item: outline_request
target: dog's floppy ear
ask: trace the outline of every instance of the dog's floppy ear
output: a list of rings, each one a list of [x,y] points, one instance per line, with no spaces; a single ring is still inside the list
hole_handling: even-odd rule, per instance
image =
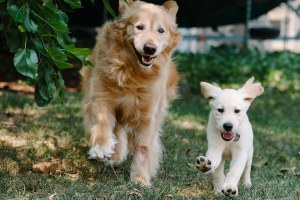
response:
[[[262,83],[254,83],[254,77],[253,77],[249,79],[241,89],[239,89],[244,95],[244,100],[249,102],[250,103],[258,96],[259,96],[264,93],[264,89],[261,84]]]
[[[127,7],[132,5],[134,2],[133,0],[126,0],[128,1],[123,0],[119,0],[119,13],[120,15],[124,14],[125,11]]]
[[[172,0],[166,2],[162,5],[170,15],[175,18],[178,10],[178,6],[176,2]]]
[[[208,83],[204,82],[200,82],[200,85],[201,93],[204,97],[210,101],[215,99],[219,92],[221,92],[221,88],[218,87]]]

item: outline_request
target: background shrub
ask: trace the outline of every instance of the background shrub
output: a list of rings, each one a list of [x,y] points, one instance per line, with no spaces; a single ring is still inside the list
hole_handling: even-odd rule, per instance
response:
[[[231,46],[219,46],[221,47],[214,48],[208,53],[204,54],[200,53],[195,54],[193,53],[175,53],[175,59],[177,63],[178,69],[181,74],[182,82],[188,86],[192,92],[199,92],[199,81],[214,82],[222,86],[235,85],[235,84],[239,85],[251,77],[254,76],[256,80],[260,81],[267,89],[275,89],[284,92],[295,92],[300,91],[300,55],[296,53],[286,51],[280,52],[262,52],[256,49],[252,49],[243,51]]]

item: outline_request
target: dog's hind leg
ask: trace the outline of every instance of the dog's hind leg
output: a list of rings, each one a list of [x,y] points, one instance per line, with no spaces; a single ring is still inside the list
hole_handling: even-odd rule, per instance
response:
[[[125,128],[118,124],[117,124],[114,130],[114,131],[116,138],[115,152],[114,153],[110,159],[109,162],[111,164],[118,164],[122,162],[127,157],[128,153],[128,144],[127,133],[125,129]]]
[[[156,175],[157,170],[159,166],[159,162],[161,158],[161,145],[158,130],[151,130],[151,128],[144,127],[134,134],[133,142],[134,150],[134,155],[133,162],[131,170],[131,178],[132,182],[141,184],[146,186],[150,186],[150,179]]]
[[[222,159],[221,163],[220,164],[216,169],[213,174],[214,188],[216,192],[221,192],[223,184],[224,184],[225,178],[224,171],[224,167],[225,159]]]
[[[248,159],[243,173],[241,179],[241,181],[245,186],[250,187],[251,187],[252,183],[251,182],[251,175],[250,177],[251,169],[252,161],[253,153],[253,149],[252,149],[248,156]]]

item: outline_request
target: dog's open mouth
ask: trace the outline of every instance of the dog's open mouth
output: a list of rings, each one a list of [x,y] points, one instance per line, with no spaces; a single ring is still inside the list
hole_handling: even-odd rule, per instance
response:
[[[225,133],[221,132],[221,137],[226,141],[231,141],[235,136],[235,134],[231,132],[227,132]]]
[[[133,44],[132,44],[134,51],[137,57],[140,64],[146,67],[148,67],[152,65],[154,61],[155,57],[152,57],[148,55],[143,55],[138,52]]]

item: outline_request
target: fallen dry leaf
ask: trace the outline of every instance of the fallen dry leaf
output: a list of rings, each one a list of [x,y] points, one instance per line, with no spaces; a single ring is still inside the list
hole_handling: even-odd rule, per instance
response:
[[[58,163],[44,162],[39,162],[41,163],[34,164],[33,167],[33,171],[39,173],[49,173],[53,172],[53,173],[57,170],[58,166]]]
[[[295,171],[296,167],[290,167],[292,168],[284,167],[286,168],[281,168],[280,170],[281,174],[282,172],[283,174],[288,172],[294,175],[296,174]]]
[[[142,197],[142,195],[141,191],[140,191],[137,189],[132,189],[134,190],[127,191],[126,194],[127,197],[132,195],[135,196]]]
[[[172,194],[168,194],[167,196],[166,194],[164,199],[173,199],[173,195]]]
[[[189,144],[189,139],[185,138],[182,139],[182,144],[185,144],[183,145]]]
[[[55,193],[51,195],[48,197],[49,200],[53,200],[56,196],[58,194]]]
[[[65,173],[65,174],[69,180],[75,181],[76,180],[80,177],[80,173],[78,172],[74,173]]]
[[[268,163],[268,161],[266,160],[261,160],[252,164],[252,168],[262,168],[262,167],[267,165]]]
[[[55,144],[53,142],[49,141],[44,141],[43,144],[47,147],[52,150],[53,150],[57,149],[55,148]]]

